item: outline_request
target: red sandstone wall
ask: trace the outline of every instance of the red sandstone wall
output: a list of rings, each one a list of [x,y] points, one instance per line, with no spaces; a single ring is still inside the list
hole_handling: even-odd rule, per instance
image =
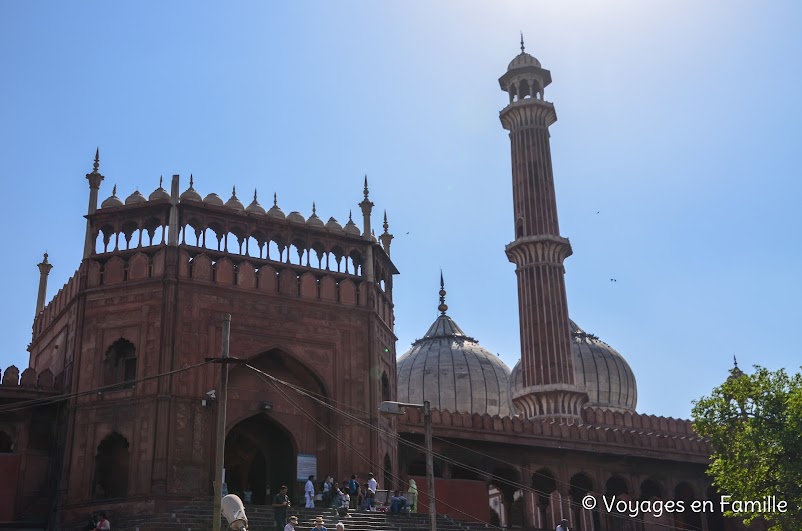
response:
[[[455,519],[466,521],[475,521],[485,523],[489,522],[490,509],[489,505],[488,488],[485,482],[469,480],[451,480],[435,478],[436,511],[440,514],[446,514]],[[418,513],[429,513],[428,499],[427,478],[418,476],[410,476],[411,479],[415,479],[419,492]]]
[[[0,454],[0,522],[14,521],[14,513],[18,483],[18,476],[21,460],[21,456],[16,454]]]

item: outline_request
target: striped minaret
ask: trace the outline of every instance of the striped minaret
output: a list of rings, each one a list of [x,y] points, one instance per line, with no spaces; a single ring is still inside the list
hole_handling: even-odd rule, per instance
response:
[[[506,255],[516,266],[518,289],[523,387],[512,399],[527,418],[549,418],[575,421],[581,419],[581,408],[588,398],[586,393],[576,387],[564,277],[564,261],[572,252],[569,240],[560,236],[549,142],[549,126],[557,120],[554,106],[543,98],[544,88],[551,83],[550,72],[542,68],[538,60],[526,52],[521,38],[521,53],[510,63],[507,71],[499,80],[501,89],[509,94],[509,105],[500,112],[502,126],[510,132],[513,188],[515,240],[506,246]]]

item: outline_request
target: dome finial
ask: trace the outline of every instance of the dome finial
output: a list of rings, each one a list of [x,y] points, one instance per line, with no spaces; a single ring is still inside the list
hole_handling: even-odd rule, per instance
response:
[[[316,204],[313,200],[312,214],[315,215],[316,215]]]
[[[236,188],[234,185],[232,188],[232,197],[236,197]]]
[[[163,188],[163,176],[160,175],[159,188]]]
[[[193,174],[191,174],[190,177],[190,187],[191,189],[194,185],[194,181]]]
[[[93,169],[92,173],[94,174],[98,174],[99,172],[99,147],[96,148],[96,153],[93,165]]]
[[[274,192],[274,205],[272,206],[277,207],[277,194],[278,193]]]
[[[738,369],[737,359],[735,355],[733,355],[734,369]]]
[[[117,190],[116,183],[113,187],[112,196],[116,196],[116,188]]]
[[[255,187],[254,194],[254,201],[257,201],[257,190]]]
[[[520,42],[521,46],[521,54],[524,54],[525,52],[524,40],[522,31],[520,32],[521,38]]]
[[[444,288],[444,282],[442,268],[440,274],[440,292],[439,290],[440,303],[438,307],[438,311],[440,311],[441,315],[445,315],[448,307],[445,303],[445,299],[446,291]]]
[[[349,222],[353,222],[352,217],[352,210],[349,209]]]

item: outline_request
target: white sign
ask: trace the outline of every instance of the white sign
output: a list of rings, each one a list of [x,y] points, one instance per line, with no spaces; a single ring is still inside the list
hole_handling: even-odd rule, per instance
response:
[[[302,481],[306,481],[311,474],[317,476],[316,466],[317,468],[317,459],[315,455],[309,454],[297,454],[297,480]]]

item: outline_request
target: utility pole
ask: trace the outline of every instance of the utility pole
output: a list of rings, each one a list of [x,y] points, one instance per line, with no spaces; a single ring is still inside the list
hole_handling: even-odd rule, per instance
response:
[[[428,502],[430,521],[430,531],[437,531],[435,497],[435,489],[433,463],[433,456],[432,439],[433,437],[431,415],[431,407],[429,401],[424,401],[424,427],[425,433],[426,455],[427,485],[427,489],[429,497],[429,504]]]
[[[212,527],[213,531],[220,531],[221,521],[222,490],[224,479],[225,436],[226,418],[227,391],[229,367],[228,362],[231,318],[231,314],[225,314],[223,318],[221,358],[221,379],[218,399],[217,432],[214,488],[214,506]]]

